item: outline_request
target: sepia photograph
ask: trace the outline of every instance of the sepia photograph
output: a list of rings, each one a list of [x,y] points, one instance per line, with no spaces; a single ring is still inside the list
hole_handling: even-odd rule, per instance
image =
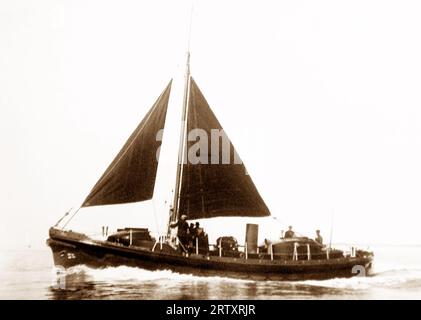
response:
[[[82,0],[1,0],[0,11],[0,300],[166,300],[164,315],[173,316],[241,315],[247,317],[260,313],[252,301],[307,300],[421,300],[421,2],[413,0],[298,1],[278,0]],[[183,300],[220,301],[220,305],[177,304]]]

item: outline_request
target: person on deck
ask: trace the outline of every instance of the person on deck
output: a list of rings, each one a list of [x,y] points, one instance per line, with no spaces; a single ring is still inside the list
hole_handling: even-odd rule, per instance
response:
[[[193,241],[195,236],[195,227],[193,223],[190,223],[189,228],[189,241]]]
[[[316,236],[315,240],[318,244],[323,245],[323,238],[320,233],[320,230],[316,230]]]
[[[295,234],[293,230],[292,231],[292,226],[289,226],[288,229],[288,231],[286,231],[284,237],[285,239],[292,238],[296,235]]]
[[[170,224],[170,227],[173,228],[177,227],[177,236],[180,242],[185,249],[187,249],[188,243],[188,234],[189,226],[186,220],[187,216],[186,215],[182,215],[178,221]]]
[[[198,238],[200,234],[203,230],[200,227],[200,223],[198,222],[195,223],[194,232],[194,240],[197,236]]]
[[[209,250],[209,243],[208,236],[204,231],[204,229],[200,226],[199,222],[196,222],[195,227],[195,233],[194,244],[193,244],[196,250],[196,243],[198,246],[198,251],[203,254],[207,254]]]

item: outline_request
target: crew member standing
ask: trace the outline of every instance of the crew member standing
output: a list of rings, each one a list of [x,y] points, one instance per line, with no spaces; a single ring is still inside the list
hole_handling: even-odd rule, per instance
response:
[[[315,241],[321,245],[323,245],[323,238],[320,233],[320,230],[316,230],[316,236]]]
[[[293,230],[292,231],[292,226],[289,226],[288,229],[289,230],[285,232],[284,238],[294,238],[295,234]]]
[[[187,249],[188,241],[188,234],[189,226],[186,220],[187,216],[186,215],[182,215],[178,221],[170,224],[170,227],[173,228],[177,227],[177,236],[180,242],[185,249]]]

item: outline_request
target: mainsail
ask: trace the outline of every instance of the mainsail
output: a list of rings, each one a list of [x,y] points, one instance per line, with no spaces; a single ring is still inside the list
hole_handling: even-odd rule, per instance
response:
[[[197,163],[193,163],[187,158],[184,162],[181,175],[181,184],[177,212],[178,217],[185,214],[191,219],[208,218],[224,216],[236,216],[259,217],[271,215],[268,208],[259,194],[251,178],[247,173],[246,168],[237,155],[233,145],[223,131],[222,127],[212,111],[193,78],[189,77],[190,85],[187,113],[187,133],[185,138],[186,150],[192,150],[197,142],[187,136],[195,130],[199,130],[206,135],[201,136],[207,140],[204,145],[208,147],[206,150],[200,149],[204,154],[197,154],[201,160]],[[228,163],[223,163],[223,143],[219,143],[218,148],[211,148],[212,129],[214,132],[221,132],[229,143],[228,151],[230,159]]]
[[[158,162],[157,155],[161,143],[157,136],[158,132],[164,127],[171,87],[171,81],[130,137],[116,157],[93,188],[81,207],[102,205],[119,204],[143,201],[148,200],[152,198],[155,184]]]

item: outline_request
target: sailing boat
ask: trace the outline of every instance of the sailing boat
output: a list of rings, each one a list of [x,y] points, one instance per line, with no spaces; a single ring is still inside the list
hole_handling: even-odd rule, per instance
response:
[[[189,53],[186,68],[178,163],[172,208],[163,214],[167,215],[168,226],[166,234],[154,238],[147,228],[123,228],[101,240],[94,239],[85,234],[64,229],[70,219],[60,228],[60,221],[50,229],[47,244],[51,247],[55,264],[66,268],[81,264],[93,267],[103,267],[124,265],[154,270],[168,269],[176,272],[200,275],[213,275],[253,279],[322,279],[336,277],[348,277],[366,272],[371,268],[373,257],[371,252],[355,249],[349,253],[324,246],[309,238],[296,236],[286,237],[275,242],[265,241],[264,245],[258,246],[258,224],[247,224],[244,246],[239,245],[236,239],[230,236],[219,237],[215,245],[209,245],[207,236],[203,233],[183,231],[186,220],[209,219],[220,217],[266,217],[271,215],[234,147],[226,135],[190,72]],[[156,139],[158,132],[165,127],[167,109],[172,85],[172,80],[167,86],[83,202],[82,207],[122,204],[145,201],[153,198],[158,165],[156,154],[162,143]],[[211,141],[215,134],[223,143]],[[198,146],[197,137],[201,137],[202,144]]]

